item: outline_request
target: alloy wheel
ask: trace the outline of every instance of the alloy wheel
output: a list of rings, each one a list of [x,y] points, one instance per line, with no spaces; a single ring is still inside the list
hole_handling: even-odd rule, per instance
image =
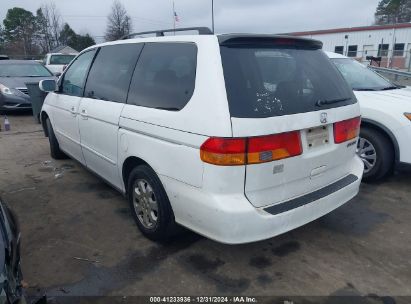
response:
[[[149,182],[144,179],[139,179],[134,182],[133,188],[133,205],[138,219],[143,226],[148,229],[155,229],[158,219],[158,203],[154,192],[152,187]]]
[[[368,173],[375,167],[377,159],[377,153],[375,148],[371,142],[364,138],[360,138],[357,145],[357,154],[362,160],[364,164],[364,173]]]

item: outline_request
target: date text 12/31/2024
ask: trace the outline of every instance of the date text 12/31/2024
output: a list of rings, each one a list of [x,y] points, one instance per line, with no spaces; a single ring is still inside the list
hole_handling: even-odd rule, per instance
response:
[[[150,297],[150,303],[258,303],[258,301],[255,297],[239,296],[226,297],[224,296],[198,296],[194,297],[186,296],[188,297],[182,296],[178,296],[174,297],[174,296],[169,297],[165,296],[166,297],[162,297],[156,296],[158,297]]]

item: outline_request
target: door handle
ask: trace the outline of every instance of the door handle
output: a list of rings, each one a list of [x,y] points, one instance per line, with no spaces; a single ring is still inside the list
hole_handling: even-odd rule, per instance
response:
[[[82,109],[80,114],[82,117],[82,119],[87,120],[88,119],[88,115],[86,109]]]
[[[72,116],[76,116],[77,112],[76,114],[76,110],[74,106],[73,105],[70,109],[70,112]]]

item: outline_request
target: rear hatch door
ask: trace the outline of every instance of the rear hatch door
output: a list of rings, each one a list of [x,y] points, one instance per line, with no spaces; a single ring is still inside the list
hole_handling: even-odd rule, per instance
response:
[[[228,99],[232,123],[233,137],[247,137],[250,146],[251,138],[284,133],[294,135],[282,137],[286,144],[294,149],[300,144],[301,152],[289,157],[280,150],[279,159],[270,161],[270,157],[274,157],[275,151],[263,151],[257,156],[262,162],[246,165],[245,195],[254,206],[259,207],[277,204],[314,191],[326,186],[348,175],[351,171],[350,164],[355,155],[356,134],[351,140],[335,144],[334,135],[334,123],[351,119],[359,116],[359,106],[353,93],[340,74],[322,51],[319,42],[292,38],[250,39],[246,38],[229,40],[221,43],[221,52]],[[277,137],[266,137],[275,141]]]

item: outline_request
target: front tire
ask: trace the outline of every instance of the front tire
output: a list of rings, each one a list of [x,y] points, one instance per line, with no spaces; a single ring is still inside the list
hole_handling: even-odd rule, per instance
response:
[[[394,150],[391,142],[386,135],[379,131],[371,128],[363,127],[361,130],[357,148],[357,153],[364,163],[364,173],[363,180],[366,182],[372,182],[380,180],[392,173],[394,165]]]
[[[50,148],[50,154],[53,159],[65,159],[68,157],[60,150],[59,145],[59,144],[56,137],[49,118],[47,118],[46,121],[47,132],[49,140]]]
[[[168,197],[160,180],[154,171],[146,165],[140,165],[133,169],[128,180],[128,199],[131,211],[138,227],[143,234],[148,238],[154,241],[166,241],[176,234],[176,226],[174,215]]]

